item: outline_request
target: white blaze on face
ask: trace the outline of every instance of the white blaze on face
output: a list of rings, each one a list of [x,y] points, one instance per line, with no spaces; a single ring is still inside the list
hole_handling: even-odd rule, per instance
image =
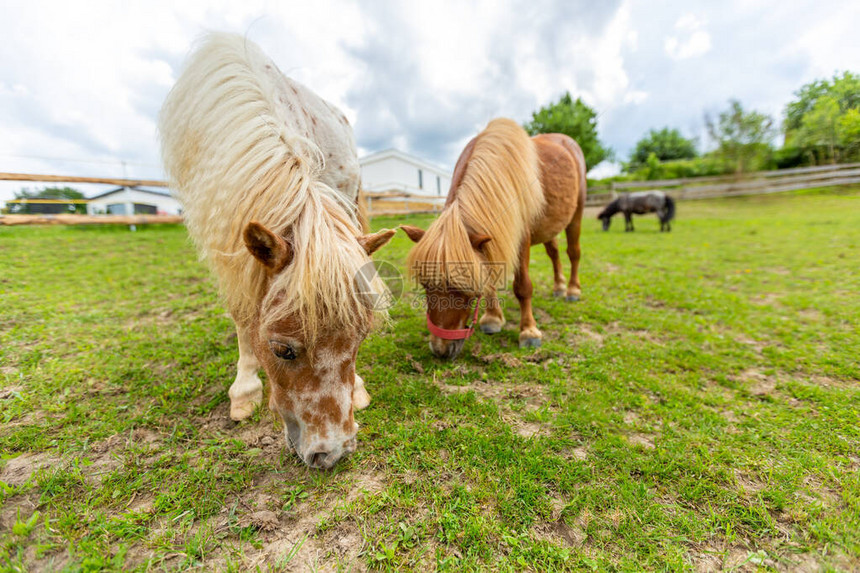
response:
[[[343,456],[355,451],[357,426],[352,417],[355,350],[338,351],[332,348],[320,347],[314,356],[313,375],[314,380],[300,386],[317,389],[305,392],[294,401],[295,409],[294,415],[299,436],[292,436],[292,442],[300,457],[310,466],[328,468]],[[288,442],[292,433],[288,431]]]

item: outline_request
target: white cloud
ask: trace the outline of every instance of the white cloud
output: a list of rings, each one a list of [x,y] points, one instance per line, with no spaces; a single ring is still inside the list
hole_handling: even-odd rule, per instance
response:
[[[711,50],[711,38],[702,21],[692,14],[686,14],[678,19],[674,27],[677,34],[665,38],[664,43],[665,52],[673,59],[679,60],[697,57],[705,54]]]
[[[623,99],[624,104],[630,103],[635,105],[640,104],[647,100],[649,95],[648,92],[639,90],[634,90],[626,93]]]

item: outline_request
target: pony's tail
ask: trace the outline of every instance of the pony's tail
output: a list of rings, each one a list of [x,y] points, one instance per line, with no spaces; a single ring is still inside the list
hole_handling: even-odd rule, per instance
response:
[[[665,218],[665,222],[668,222],[674,219],[676,210],[675,207],[675,201],[667,194],[665,197],[666,207],[667,213]]]

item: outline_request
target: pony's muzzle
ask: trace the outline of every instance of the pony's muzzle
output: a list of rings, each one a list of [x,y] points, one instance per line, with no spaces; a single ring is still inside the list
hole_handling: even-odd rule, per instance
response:
[[[333,459],[331,453],[323,451],[319,451],[314,453],[309,454],[305,461],[305,462],[309,467],[319,469],[330,469],[337,461],[337,459]]]
[[[333,467],[342,459],[355,451],[357,442],[354,437],[345,441],[340,447],[333,450],[329,450],[324,447],[318,448],[304,456],[303,460],[310,468],[327,470]]]
[[[458,356],[464,347],[465,339],[455,340],[448,340],[437,337],[431,334],[429,343],[431,351],[439,358],[453,360]]]

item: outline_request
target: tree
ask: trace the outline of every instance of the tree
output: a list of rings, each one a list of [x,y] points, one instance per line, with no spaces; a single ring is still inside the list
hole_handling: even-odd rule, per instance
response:
[[[71,187],[44,187],[46,188],[32,190],[28,188],[23,188],[19,191],[15,192],[15,199],[45,199],[62,200],[66,199],[73,200],[81,200],[85,198],[83,193]],[[69,203],[74,207],[74,211],[81,213],[86,213],[86,205],[78,203],[79,204]]]
[[[839,123],[840,143],[843,147],[847,155],[852,156],[860,154],[860,109],[854,108],[845,112],[839,119]]]
[[[664,128],[658,131],[653,129],[637,143],[635,148],[630,157],[630,161],[625,166],[626,172],[632,172],[648,163],[649,157],[653,154],[658,161],[664,161],[695,158],[697,154],[694,141],[683,137],[677,129]]]
[[[28,188],[24,188],[14,194],[16,199],[67,199],[80,200],[85,198],[83,193],[71,187],[46,187],[42,189],[32,190]]]
[[[773,121],[771,117],[755,111],[745,111],[738,100],[729,100],[729,110],[720,113],[716,121],[706,114],[705,121],[709,135],[718,145],[717,153],[737,173],[742,173],[751,169],[757,161],[763,163],[762,159],[769,155],[772,149],[770,142],[774,135]]]
[[[860,76],[847,72],[835,75],[829,80],[816,80],[803,86],[795,94],[797,99],[787,104],[784,114],[783,128],[786,146],[795,146],[817,163],[835,162],[860,152],[860,133],[852,126],[856,120],[856,114],[860,107]]]
[[[568,91],[558,101],[533,112],[531,121],[524,125],[525,130],[531,135],[543,133],[563,133],[574,139],[581,147],[585,156],[587,170],[589,170],[611,155],[611,151],[599,141],[597,133],[597,113],[579,98],[574,101]]]

